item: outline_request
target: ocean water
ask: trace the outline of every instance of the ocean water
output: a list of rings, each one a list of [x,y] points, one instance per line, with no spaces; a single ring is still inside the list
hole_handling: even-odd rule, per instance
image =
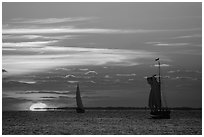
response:
[[[3,111],[2,120],[2,135],[31,135],[35,134],[40,135],[139,135],[158,135],[162,134],[179,135],[202,135],[202,110],[172,110],[171,115],[171,119],[150,119],[149,112],[148,110],[87,110],[86,113],[81,114],[77,113],[73,110],[67,111],[7,111]]]

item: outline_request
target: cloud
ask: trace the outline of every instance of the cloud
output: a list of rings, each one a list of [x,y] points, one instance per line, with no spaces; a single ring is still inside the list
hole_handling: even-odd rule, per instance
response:
[[[160,42],[145,42],[145,44],[158,44],[162,42]]]
[[[85,68],[83,69],[78,69],[81,71],[88,71],[90,69]]]
[[[30,102],[33,100],[17,97],[19,98],[17,98],[13,96],[11,97],[2,97],[2,110],[6,110],[8,111],[13,110],[11,111],[15,110],[19,111],[20,110],[26,110],[24,109],[31,105],[29,103]],[[28,106],[27,106],[25,105],[29,104]],[[23,106],[23,107],[21,106],[22,104]]]
[[[108,75],[105,75],[104,78],[112,78]]]
[[[203,36],[200,34],[192,34],[194,35],[190,35],[180,36],[172,38],[173,39],[181,39],[194,38],[201,38]]]
[[[181,55],[183,54],[186,55],[184,54],[189,55],[203,56],[202,55],[202,44],[197,44],[199,45],[192,45],[192,49],[187,49],[177,50],[173,51],[173,53]]]
[[[166,73],[172,74],[176,74],[189,75],[198,75],[202,73],[201,71],[195,70],[181,70],[177,69],[179,70],[171,70]]]
[[[69,91],[50,91],[42,90],[44,91],[32,90],[28,90],[30,91],[26,91],[21,94],[33,94],[37,93],[41,94],[45,93],[54,94],[68,94],[71,92]]]
[[[199,74],[203,73],[202,72],[198,70],[194,71],[190,70],[186,70],[186,72],[194,72]]]
[[[53,41],[42,41],[28,42],[22,42],[8,43],[3,43],[2,46],[4,48],[20,48],[25,47],[23,48],[31,47],[36,48],[45,47],[45,45],[48,45],[59,42],[55,40],[51,40]]]
[[[166,73],[177,73],[182,71],[180,70],[171,70]]]
[[[190,44],[188,43],[160,43],[156,44],[153,45],[157,46],[185,46]]]
[[[34,102],[38,101],[47,100],[52,100],[51,104],[54,103],[55,105],[56,101],[57,100],[58,100],[60,96],[75,97],[75,94],[73,94],[68,91],[49,91],[43,90],[39,91],[35,90],[30,91],[32,90],[28,91],[18,91],[12,92],[8,91],[3,94],[3,98],[14,97],[18,99],[26,100]],[[50,98],[45,98],[48,97]]]
[[[30,19],[22,18],[14,19],[9,23],[16,23],[31,24],[53,24],[67,22],[76,22],[83,21],[87,21],[92,20],[97,18],[89,17],[71,17],[73,18],[69,17],[71,18],[53,18],[37,19]]]
[[[95,83],[97,82],[93,81],[89,81],[88,82],[96,84]]]
[[[128,79],[128,81],[134,81],[134,79]]]
[[[39,35],[2,35],[2,39],[34,39],[42,37]]]
[[[37,82],[35,81],[17,81],[21,83],[31,84],[35,84]]]
[[[116,76],[122,76],[127,77],[132,76],[136,76],[136,74],[134,73],[130,74],[116,74]]]
[[[77,36],[65,35],[57,35],[51,36],[37,35],[32,35],[29,34],[25,35],[4,35],[2,36],[3,40],[14,40],[18,39],[23,40],[29,39],[28,40],[40,39],[45,40],[57,40],[72,39],[76,37]]]
[[[93,28],[81,28],[67,27],[65,28],[61,27],[59,28],[34,28],[36,29],[30,28],[24,28],[8,29],[3,29],[3,34],[64,34],[69,33],[67,34],[82,33],[89,33],[104,34],[108,34],[126,33],[138,33],[145,32],[147,31],[136,30],[138,31],[130,30],[125,30],[113,29],[109,29]]]
[[[16,49],[14,48],[2,48],[2,51],[16,51]]]
[[[178,76],[174,78],[171,79],[174,80],[198,80],[198,78],[189,77],[185,76],[181,77],[183,76]]]
[[[44,71],[49,69],[53,69],[62,68],[69,66],[86,65],[93,65],[97,66],[101,65],[122,66],[128,66],[139,65],[139,59],[151,59],[156,57],[156,53],[143,50],[136,50],[114,49],[105,49],[93,48],[71,47],[65,47],[51,46],[49,45],[55,43],[55,41],[46,41],[44,42],[37,42],[11,43],[3,43],[3,48],[19,48],[19,45],[21,49],[16,51],[10,51],[6,54],[3,53],[2,61],[3,67],[7,69],[10,73],[8,75],[23,74],[34,72]]]
[[[96,75],[99,74],[95,71],[89,71],[83,74],[86,74],[84,75],[96,74]]]
[[[171,65],[167,64],[161,64],[160,67],[169,67]],[[156,64],[153,66],[157,67],[160,65]]]
[[[115,83],[120,83],[122,81],[120,79],[116,79],[114,82]]]
[[[70,71],[72,69],[64,68],[56,68],[56,70],[61,70],[66,71]]]
[[[188,31],[197,30],[201,28],[189,29],[183,29],[159,30],[141,29],[115,29],[97,28],[77,28],[72,26],[58,27],[54,26],[56,27],[26,27],[28,28],[24,27],[21,28],[17,27],[11,28],[8,26],[3,26],[3,30],[2,33],[3,35],[8,34],[45,34],[84,34],[82,33],[89,34],[122,34],[147,33],[165,32],[184,31]]]
[[[67,82],[72,84],[79,83],[79,81],[67,81]]]
[[[76,76],[74,75],[66,75],[65,78],[76,78]]]
[[[41,97],[39,98],[46,99],[52,99],[57,97],[49,96],[47,97]]]
[[[155,42],[145,42],[145,44],[147,44],[157,46],[161,46],[165,47],[172,46],[182,46],[191,45],[188,43],[169,43]]]

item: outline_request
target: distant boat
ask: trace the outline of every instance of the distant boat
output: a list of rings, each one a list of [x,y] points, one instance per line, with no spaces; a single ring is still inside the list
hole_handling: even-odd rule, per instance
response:
[[[147,80],[148,84],[152,85],[151,86],[151,90],[149,96],[149,104],[148,104],[151,110],[150,114],[152,118],[159,119],[170,119],[170,111],[168,107],[167,106],[165,107],[163,106],[161,98],[162,98],[161,89],[160,66],[159,58],[155,59],[155,61],[158,61],[159,73],[159,81],[157,81],[156,75],[151,76],[153,77],[148,77]]]
[[[77,108],[76,109],[77,113],[85,113],[85,110],[83,106],[80,94],[79,84],[77,84],[76,97]]]

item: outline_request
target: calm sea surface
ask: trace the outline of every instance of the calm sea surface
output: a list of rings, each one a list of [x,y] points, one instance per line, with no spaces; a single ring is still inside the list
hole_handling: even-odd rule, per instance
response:
[[[171,119],[149,119],[149,110],[88,110],[83,114],[76,113],[73,109],[68,111],[10,111],[3,111],[2,120],[2,135],[14,135],[18,134],[25,135],[37,134],[48,135],[73,135],[77,134],[84,135],[107,135],[113,134],[117,135],[121,134],[126,135],[135,135],[139,134],[144,135],[151,134],[164,134],[183,135],[202,134],[202,110],[176,110],[172,111],[171,115]]]

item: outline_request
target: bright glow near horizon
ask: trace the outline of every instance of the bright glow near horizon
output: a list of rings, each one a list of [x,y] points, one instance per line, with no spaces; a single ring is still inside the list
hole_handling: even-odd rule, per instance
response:
[[[48,106],[44,103],[39,102],[39,103],[32,104],[30,107],[30,110],[33,111],[47,111],[43,108],[46,108]]]

